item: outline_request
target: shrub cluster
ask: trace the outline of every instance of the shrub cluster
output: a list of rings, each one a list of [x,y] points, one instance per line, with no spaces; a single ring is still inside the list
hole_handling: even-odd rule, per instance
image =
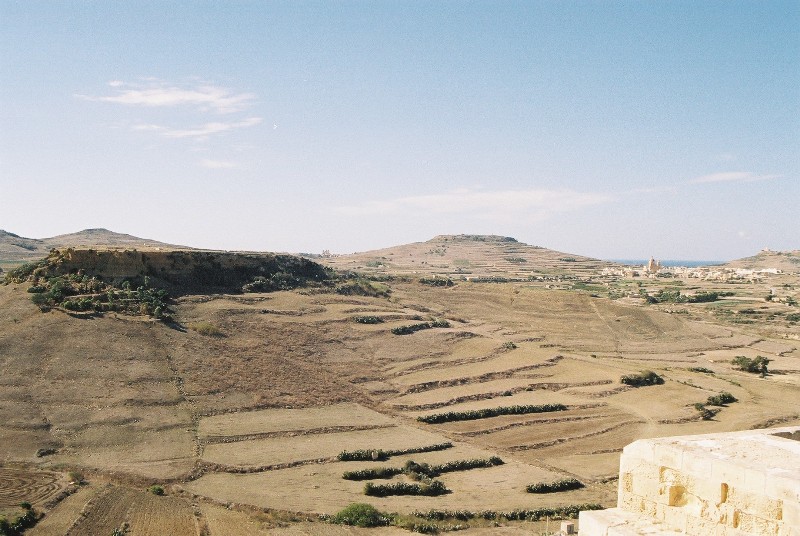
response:
[[[505,512],[489,510],[481,511],[457,510],[439,510],[419,511],[411,512],[414,516],[431,521],[457,520],[466,521],[474,519],[520,521],[538,521],[546,518],[557,519],[576,519],[580,511],[597,510],[604,509],[601,505],[593,503],[587,504],[579,504],[550,508],[545,507],[532,509],[519,509]]]
[[[354,296],[379,297],[389,297],[391,291],[387,285],[380,283],[374,283],[362,278],[359,278],[345,281],[335,286],[335,292],[341,295]]]
[[[620,381],[624,384],[636,387],[655,385],[659,385],[664,383],[664,379],[654,372],[649,370],[636,374],[626,375],[621,377]]]
[[[375,468],[344,472],[342,476],[343,479],[356,481],[376,479],[389,479],[396,475],[403,473],[403,468],[382,467],[380,468]]]
[[[706,403],[707,405],[720,406],[739,401],[731,393],[723,391],[717,395],[709,396]]]
[[[743,371],[753,373],[758,373],[763,376],[768,373],[768,366],[770,359],[760,355],[753,359],[743,356],[737,356],[730,362],[736,368]]]
[[[695,372],[709,374],[714,374],[714,371],[704,367],[692,367],[688,369],[691,372]]]
[[[371,315],[369,316],[355,316],[352,320],[357,323],[364,324],[377,324],[385,322],[381,317]]]
[[[383,497],[395,495],[435,496],[441,495],[449,492],[444,483],[438,480],[433,480],[428,483],[411,483],[399,482],[392,484],[373,484],[369,482],[365,484],[364,490],[364,494],[370,496]]]
[[[699,413],[702,420],[709,420],[713,419],[715,415],[722,410],[718,408],[708,408],[705,404],[701,403],[697,403],[693,406]]]
[[[251,282],[247,283],[242,286],[242,292],[249,293],[271,292],[283,290],[292,290],[304,285],[306,282],[302,279],[292,274],[282,271],[278,271],[268,277],[262,276],[257,276]]]
[[[515,415],[561,411],[567,410],[567,406],[560,404],[545,404],[543,405],[520,405],[481,409],[458,412],[447,412],[417,417],[418,421],[431,424],[488,418],[504,415]]]
[[[441,287],[449,287],[454,285],[453,281],[449,278],[430,277],[428,278],[420,278],[419,281],[422,284],[430,286]]]
[[[35,525],[41,517],[32,507],[29,502],[24,502],[19,505],[25,512],[16,516],[13,520],[9,520],[6,516],[0,516],[0,536],[20,536],[27,529]]]
[[[574,479],[564,479],[553,482],[542,482],[535,484],[528,485],[525,490],[529,493],[534,493],[539,494],[559,492],[573,490],[583,488],[584,484],[578,480],[573,478]]]
[[[33,285],[27,290],[32,294],[31,299],[39,308],[45,311],[58,306],[70,311],[90,311],[99,312],[112,311],[136,315],[146,315],[165,320],[169,318],[168,304],[169,296],[165,289],[151,288],[149,278],[144,276],[141,284],[134,289],[130,281],[125,281],[118,287],[103,282],[95,277],[91,277],[79,271],[78,273],[49,277],[31,276]]]
[[[430,452],[444,450],[453,447],[451,442],[406,449],[386,450],[371,450],[363,449],[352,451],[343,451],[336,457],[340,461],[384,461],[393,456]]]
[[[450,323],[446,320],[434,320],[434,321],[396,327],[391,329],[391,333],[397,335],[407,335],[422,330],[434,328],[446,328],[450,327]]]
[[[344,472],[342,476],[343,479],[357,481],[375,479],[389,479],[398,474],[405,474],[416,481],[425,478],[433,478],[439,476],[443,473],[462,471],[478,468],[490,467],[504,464],[501,458],[494,456],[486,459],[457,460],[438,465],[420,464],[410,460],[401,468],[385,467]]]
[[[379,511],[372,505],[360,503],[352,503],[333,516],[330,521],[337,524],[342,524],[361,527],[368,527],[385,526],[390,524],[390,518]]]

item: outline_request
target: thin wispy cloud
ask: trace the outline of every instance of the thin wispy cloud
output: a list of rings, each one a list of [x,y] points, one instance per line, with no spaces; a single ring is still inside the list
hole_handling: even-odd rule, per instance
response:
[[[240,121],[220,122],[212,122],[206,123],[197,127],[182,129],[174,128],[153,124],[138,124],[131,127],[135,130],[141,131],[156,132],[168,138],[192,138],[205,139],[214,134],[218,134],[237,129],[252,127],[262,123],[263,119],[259,117],[251,117]]]
[[[257,95],[252,93],[236,92],[231,89],[210,84],[200,83],[192,85],[181,86],[158,80],[151,80],[143,84],[139,83],[128,83],[118,80],[114,80],[107,83],[114,93],[110,95],[87,95],[77,94],[75,97],[90,101],[112,103],[132,106],[155,107],[168,107],[189,106],[204,111],[210,111],[221,114],[231,113],[241,111],[252,105]]]
[[[689,183],[694,184],[717,183],[729,183],[756,182],[780,178],[782,175],[761,175],[750,172],[721,172],[723,173],[718,173],[701,176],[690,180]]]
[[[539,189],[483,191],[461,189],[438,194],[404,197],[388,200],[372,201],[357,205],[339,207],[334,210],[340,214],[358,216],[398,214],[468,214],[479,219],[498,221],[518,220],[529,221],[539,221],[557,213],[573,211],[586,207],[610,202],[615,199],[608,194],[589,192],[577,192],[569,190],[543,190]]]
[[[209,169],[233,169],[238,167],[236,163],[228,161],[215,160],[209,159],[202,159],[199,163],[200,166]]]

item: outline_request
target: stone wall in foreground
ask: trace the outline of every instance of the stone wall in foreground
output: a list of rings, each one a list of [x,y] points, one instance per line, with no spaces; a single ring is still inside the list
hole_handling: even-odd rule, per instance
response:
[[[628,536],[660,534],[670,535],[723,536],[763,535],[778,536],[800,536],[800,426],[773,429],[691,436],[672,437],[637,441],[625,447],[620,461],[618,508],[595,512],[580,512],[580,536]]]

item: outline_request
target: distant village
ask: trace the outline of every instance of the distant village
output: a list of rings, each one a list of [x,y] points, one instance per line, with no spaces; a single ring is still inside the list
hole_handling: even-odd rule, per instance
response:
[[[660,262],[651,257],[647,264],[640,266],[627,266],[615,268],[604,268],[601,275],[629,278],[677,278],[688,279],[692,278],[709,281],[732,281],[755,282],[762,281],[766,275],[782,275],[783,271],[777,268],[750,269],[744,268],[733,268],[721,266],[702,266],[696,267],[674,266],[662,266]]]

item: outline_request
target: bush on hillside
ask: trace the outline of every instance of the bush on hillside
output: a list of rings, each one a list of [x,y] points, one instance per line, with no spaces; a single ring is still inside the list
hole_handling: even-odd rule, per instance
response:
[[[644,371],[637,374],[633,374],[622,376],[620,380],[623,384],[637,387],[655,385],[659,385],[664,383],[664,379],[654,372],[647,370],[649,371]]]
[[[389,524],[390,520],[387,516],[379,511],[372,505],[360,503],[351,503],[332,517],[331,521],[334,523],[362,527],[370,527],[385,526]]]
[[[758,373],[763,376],[768,373],[768,366],[770,359],[760,355],[753,359],[743,356],[736,356],[731,362],[734,367],[745,372]]]
[[[577,479],[571,478],[573,479],[565,479],[553,482],[541,482],[536,484],[532,484],[526,487],[526,491],[529,493],[541,494],[548,493],[552,493],[573,490],[583,488],[584,484]]]

